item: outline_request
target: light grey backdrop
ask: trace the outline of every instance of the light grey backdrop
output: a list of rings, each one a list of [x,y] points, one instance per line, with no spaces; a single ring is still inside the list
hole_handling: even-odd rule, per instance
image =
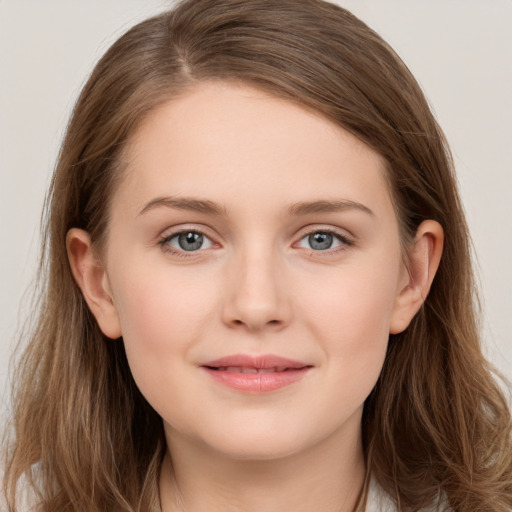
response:
[[[339,0],[340,4],[350,9],[380,33],[401,55],[423,87],[451,145],[455,158],[463,197],[477,253],[484,309],[484,335],[487,353],[492,361],[508,378],[512,378],[512,312],[510,295],[512,286],[512,174],[511,170],[512,72],[512,0]],[[44,195],[69,113],[80,87],[97,59],[112,41],[134,23],[171,5],[172,1],[158,0],[43,0],[0,0],[0,353],[0,404],[6,404],[8,362],[17,329],[28,312],[28,296],[23,294],[34,275],[38,249],[39,218]]]

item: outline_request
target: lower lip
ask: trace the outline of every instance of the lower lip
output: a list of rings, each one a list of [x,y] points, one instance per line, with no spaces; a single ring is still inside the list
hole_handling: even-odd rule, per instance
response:
[[[282,388],[292,384],[302,379],[311,367],[307,367],[271,373],[247,373],[249,374],[227,371],[223,371],[202,367],[213,379],[222,384],[233,389],[255,394],[271,392]]]

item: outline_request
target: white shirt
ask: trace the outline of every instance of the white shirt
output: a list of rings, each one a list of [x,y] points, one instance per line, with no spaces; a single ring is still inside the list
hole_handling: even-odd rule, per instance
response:
[[[384,490],[378,485],[376,481],[372,478],[370,482],[368,493],[367,502],[365,512],[396,512],[397,510],[396,506],[392,500]]]
[[[372,477],[370,484],[365,512],[397,512],[397,508],[394,502],[391,498],[379,485]],[[424,512],[434,512],[434,508],[420,509]],[[446,508],[446,504],[445,500],[441,500],[442,505]],[[452,510],[451,508],[446,510]]]

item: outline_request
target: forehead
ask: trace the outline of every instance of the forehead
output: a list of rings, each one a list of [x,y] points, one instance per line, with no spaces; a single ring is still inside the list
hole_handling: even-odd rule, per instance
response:
[[[222,82],[208,82],[197,85],[155,109],[144,121],[129,141],[126,156],[125,174],[118,193],[137,207],[158,195],[203,196],[226,203],[242,199],[249,202],[271,197],[284,203],[314,198],[319,199],[338,199],[339,194],[365,197],[372,201],[389,202],[385,161],[381,156],[352,135],[321,115],[289,101],[277,98],[249,86]]]

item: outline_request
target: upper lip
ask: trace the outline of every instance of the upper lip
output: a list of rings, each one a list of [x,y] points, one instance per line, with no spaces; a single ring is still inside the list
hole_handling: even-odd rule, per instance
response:
[[[273,368],[282,370],[287,369],[298,369],[311,366],[313,366],[307,363],[270,354],[253,356],[251,355],[237,354],[227,356],[201,364],[202,367],[217,368],[235,367],[242,368],[271,369]]]

